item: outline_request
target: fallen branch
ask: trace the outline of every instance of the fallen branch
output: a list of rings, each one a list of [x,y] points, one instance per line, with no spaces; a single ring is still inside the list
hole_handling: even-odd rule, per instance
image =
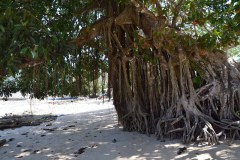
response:
[[[11,116],[7,116],[0,119],[0,130],[2,130],[12,128],[16,128],[24,126],[35,126],[39,125],[44,122],[47,122],[55,120],[57,117],[58,116],[46,115],[28,115],[18,116],[15,115]]]

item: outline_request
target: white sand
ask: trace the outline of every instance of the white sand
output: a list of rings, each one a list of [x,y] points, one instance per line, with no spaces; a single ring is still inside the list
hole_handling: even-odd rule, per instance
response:
[[[187,145],[187,152],[177,156],[177,152],[180,147],[185,146],[178,140],[168,140],[165,142],[158,142],[154,136],[149,137],[145,135],[134,132],[125,132],[118,126],[116,114],[111,101],[103,104],[98,100],[89,100],[69,102],[64,101],[60,103],[50,103],[46,100],[42,101],[35,100],[31,101],[27,100],[14,100],[6,101],[0,101],[0,116],[2,116],[6,113],[21,114],[26,111],[30,113],[30,108],[34,114],[50,114],[59,115],[56,121],[52,122],[52,126],[45,126],[50,123],[44,123],[39,126],[23,127],[12,130],[11,129],[0,131],[0,139],[6,139],[15,138],[13,141],[9,142],[0,148],[0,160],[13,160],[17,159],[32,160],[65,160],[69,159],[90,160],[151,160],[155,159],[168,160],[172,159],[179,160],[191,159],[196,160],[212,160],[210,159],[219,160],[223,159],[230,160],[240,159],[240,141],[235,141],[234,145],[228,146],[226,142],[215,146],[207,146]],[[81,147],[87,147],[84,153],[80,154],[75,154]],[[55,131],[45,131],[46,128],[55,128]],[[30,132],[26,135],[21,135],[26,132]],[[116,143],[111,142],[116,138]],[[21,145],[21,147],[17,147],[17,145]],[[42,137],[41,135],[47,135]]]

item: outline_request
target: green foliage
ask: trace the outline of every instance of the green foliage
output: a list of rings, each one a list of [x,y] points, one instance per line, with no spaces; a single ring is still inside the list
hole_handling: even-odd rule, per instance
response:
[[[181,19],[181,23],[178,23],[178,27],[185,31],[185,32],[190,34],[194,36],[197,40],[200,46],[208,50],[212,50],[214,48],[224,48],[229,46],[238,44],[240,23],[239,14],[240,4],[238,0],[231,0],[233,1],[225,0],[210,1],[208,0],[198,0],[196,1],[188,0],[182,8],[180,12],[181,17],[178,17]]]
[[[23,94],[34,93],[33,96],[39,98],[43,98],[48,95],[58,95],[69,94],[73,95],[80,94],[89,94],[95,90],[91,84],[96,81],[100,76],[100,69],[107,71],[107,59],[103,57],[107,49],[100,36],[95,38],[93,43],[97,44],[106,50],[102,51],[89,46],[85,46],[81,48],[71,45],[70,41],[79,36],[79,32],[82,28],[87,27],[96,22],[100,17],[104,16],[106,7],[99,5],[102,8],[91,7],[97,2],[92,0],[74,0],[70,1],[54,0],[49,0],[45,1],[39,0],[9,0],[0,2],[0,79],[19,73],[18,84],[20,89]],[[180,8],[179,12],[176,10],[178,1],[170,1],[172,2],[150,0],[152,1],[141,1],[148,9],[153,11],[156,15],[158,12],[154,4],[158,1],[162,9],[162,13],[166,20],[166,27],[154,34],[169,51],[174,54],[174,46],[183,43],[188,44],[189,48],[193,45],[198,45],[207,50],[212,50],[215,48],[223,48],[236,45],[239,41],[240,15],[239,17],[240,3],[238,0],[229,1],[225,0],[218,1],[200,0],[195,1],[191,0],[186,0]],[[136,55],[154,64],[157,63],[151,54],[151,50],[142,48],[144,41],[138,38],[137,29],[134,33],[134,39],[133,50]],[[179,39],[176,32],[171,32],[169,27],[175,14],[177,18],[176,28],[187,34],[185,39]],[[123,7],[127,6],[132,1],[128,0],[115,0],[111,2]],[[232,56],[237,53],[238,49],[229,51]],[[193,36],[196,40],[195,42],[191,41]],[[197,84],[198,78],[194,78]],[[37,61],[40,64],[36,65]]]
[[[28,0],[24,1],[16,0],[0,1],[0,28],[0,68],[4,69],[5,76],[20,73],[19,79],[17,79],[20,90],[24,95],[33,93],[34,97],[42,99],[48,95],[56,96],[67,95],[74,95],[81,94],[76,88],[77,82],[73,82],[73,79],[80,75],[83,77],[81,87],[86,88],[87,81],[92,81],[99,77],[99,69],[101,54],[91,52],[86,58],[75,51],[79,49],[69,43],[69,41],[78,35],[80,28],[92,22],[95,15],[93,14],[78,14],[79,10],[83,9],[91,5],[91,1],[77,1],[75,0],[70,3],[68,1],[54,0],[45,1],[39,0]],[[30,66],[36,62],[41,62],[40,66]],[[84,51],[86,55],[89,51]],[[94,70],[94,77],[89,75],[93,75]],[[30,68],[27,67],[29,63]]]
[[[8,97],[12,96],[12,93],[16,93],[18,90],[18,86],[15,80],[6,79],[6,80],[1,83],[0,84],[0,97],[4,97],[4,98],[6,101]]]
[[[240,111],[237,111],[235,114],[238,116],[240,116]]]
[[[190,65],[192,70],[192,82],[195,88],[200,88],[204,83],[204,79],[201,77],[204,77],[204,72],[201,67],[197,66],[199,65],[195,63],[196,62],[190,61]]]
[[[227,51],[230,57],[231,55],[231,57],[234,56],[240,57],[240,45],[237,46],[232,48],[228,50]]]

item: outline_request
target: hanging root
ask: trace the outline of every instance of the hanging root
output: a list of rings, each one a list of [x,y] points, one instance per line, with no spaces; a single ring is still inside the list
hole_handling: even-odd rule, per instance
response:
[[[240,122],[240,75],[239,70],[229,65],[226,58],[222,52],[207,53],[208,57],[191,57],[189,52],[178,46],[173,53],[166,49],[153,50],[156,61],[151,62],[140,57],[137,58],[133,56],[131,61],[127,60],[123,62],[121,67],[116,70],[116,76],[121,75],[121,83],[115,79],[114,84],[120,84],[120,86],[113,88],[116,92],[121,90],[121,95],[119,99],[113,99],[117,102],[115,106],[118,113],[121,123],[126,130],[131,131],[136,131],[148,134],[155,134],[160,141],[167,137],[174,138],[182,138],[184,143],[207,141],[209,145],[218,144],[222,136],[225,141],[227,137],[232,137],[230,145],[234,139],[239,138]],[[196,51],[195,55],[199,54]],[[124,110],[124,115],[121,114]]]
[[[219,142],[217,136],[217,135],[212,126],[208,121],[205,121],[205,125],[202,129],[204,136],[204,140],[208,142],[209,145],[216,144],[220,143]]]

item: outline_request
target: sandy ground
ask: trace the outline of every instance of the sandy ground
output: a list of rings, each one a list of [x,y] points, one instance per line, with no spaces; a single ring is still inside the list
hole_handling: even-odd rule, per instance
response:
[[[0,148],[0,160],[13,160],[17,159],[32,160],[65,160],[69,159],[90,160],[151,160],[155,159],[168,160],[183,160],[187,159],[198,160],[238,160],[240,156],[240,142],[236,140],[233,145],[229,146],[227,142],[222,142],[220,145],[210,146],[205,145],[201,146],[192,144],[187,146],[187,151],[181,155],[177,155],[178,149],[184,146],[180,140],[167,140],[164,142],[157,141],[153,135],[149,137],[145,135],[134,132],[124,132],[117,122],[116,114],[111,101],[103,104],[100,100],[68,101],[56,102],[44,100],[43,101],[22,99],[17,98],[9,101],[0,101],[0,117],[6,113],[21,114],[29,112],[36,114],[53,114],[58,116],[56,121],[49,123],[44,123],[39,126],[23,127],[15,129],[11,129],[0,131],[0,139],[13,139]],[[79,149],[85,151],[79,155]]]

